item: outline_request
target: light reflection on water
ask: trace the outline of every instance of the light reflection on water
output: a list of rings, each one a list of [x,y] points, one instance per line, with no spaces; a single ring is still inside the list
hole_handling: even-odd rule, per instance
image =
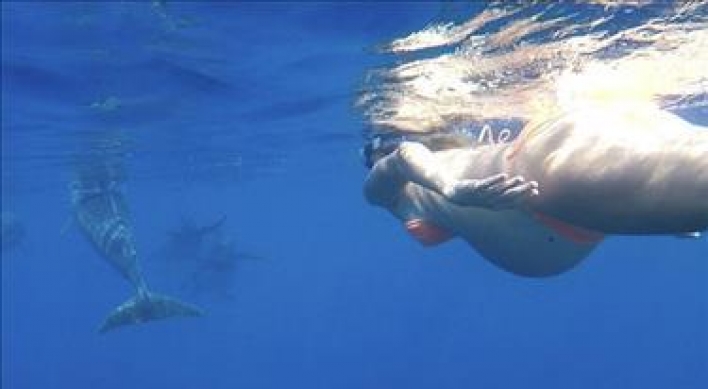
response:
[[[689,111],[706,107],[708,99],[708,5],[702,2],[595,1],[570,9],[566,3],[493,4],[467,20],[457,23],[443,22],[394,40],[382,47],[384,51],[407,56],[394,66],[372,71],[358,101],[374,130],[406,132],[428,132],[443,131],[454,125],[479,123],[492,119],[518,119],[525,122],[561,110],[573,109],[589,102],[650,101],[670,109]],[[431,53],[431,49],[444,50]]]

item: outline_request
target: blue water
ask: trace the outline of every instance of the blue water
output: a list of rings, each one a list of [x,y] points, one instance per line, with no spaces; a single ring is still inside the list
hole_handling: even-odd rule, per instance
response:
[[[390,63],[392,59],[374,52],[375,46],[423,27],[451,10],[448,3],[329,4],[325,3],[81,3],[2,3],[2,207],[20,219],[26,234],[21,244],[2,254],[2,389],[151,388],[593,388],[687,389],[708,387],[708,240],[689,241],[670,237],[611,237],[581,266],[559,277],[535,280],[517,277],[496,269],[459,240],[428,250],[418,245],[388,213],[364,203],[361,187],[366,172],[358,157],[362,120],[351,104],[367,70]],[[199,305],[208,313],[200,319],[175,319],[122,328],[99,336],[95,330],[109,311],[132,295],[129,285],[100,258],[71,222],[67,186],[72,158],[101,133],[117,134],[118,144],[105,147],[124,156],[128,177],[125,185],[144,273],[152,289]],[[246,255],[225,275],[229,282],[219,290],[189,291],[181,286],[187,274],[167,266],[163,249],[170,234],[186,218],[205,225],[226,215],[225,232]]]

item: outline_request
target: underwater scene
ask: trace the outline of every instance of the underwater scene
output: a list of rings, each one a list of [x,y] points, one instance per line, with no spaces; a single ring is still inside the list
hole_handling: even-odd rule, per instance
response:
[[[708,384],[708,2],[656,0],[365,2],[162,1],[1,2],[2,60],[1,160],[2,164],[1,388],[16,389],[375,388],[702,389]]]

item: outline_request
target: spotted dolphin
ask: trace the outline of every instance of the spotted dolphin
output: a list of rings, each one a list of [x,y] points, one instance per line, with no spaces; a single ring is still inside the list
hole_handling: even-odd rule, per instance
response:
[[[136,247],[134,242],[127,204],[120,185],[121,181],[109,165],[99,164],[77,169],[74,180],[69,184],[74,215],[83,233],[105,260],[111,264],[122,276],[130,282],[135,291],[135,296],[113,310],[99,328],[99,332],[103,333],[121,326],[174,317],[202,316],[201,310],[194,306],[169,297],[150,292],[140,270]]]

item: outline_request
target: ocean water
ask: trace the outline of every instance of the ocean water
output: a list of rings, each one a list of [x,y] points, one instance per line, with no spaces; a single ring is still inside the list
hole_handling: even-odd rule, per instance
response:
[[[2,242],[2,388],[22,389],[81,388],[537,388],[688,389],[708,387],[708,241],[660,237],[610,237],[579,267],[559,276],[542,279],[523,278],[500,271],[459,240],[427,250],[416,243],[388,213],[366,204],[361,191],[366,172],[358,156],[364,119],[352,105],[367,72],[397,59],[375,52],[380,45],[436,22],[482,10],[482,3],[288,3],[112,2],[80,3],[2,2],[2,210],[20,226],[14,239]],[[125,165],[125,189],[142,270],[151,289],[199,306],[206,314],[198,318],[179,318],[123,327],[101,335],[96,330],[109,312],[132,295],[131,286],[94,251],[72,220],[68,186],[77,159],[97,155],[118,159]],[[208,226],[208,240],[192,251],[189,238]],[[706,124],[705,109],[691,118]],[[227,252],[220,256],[209,250],[216,246]]]

